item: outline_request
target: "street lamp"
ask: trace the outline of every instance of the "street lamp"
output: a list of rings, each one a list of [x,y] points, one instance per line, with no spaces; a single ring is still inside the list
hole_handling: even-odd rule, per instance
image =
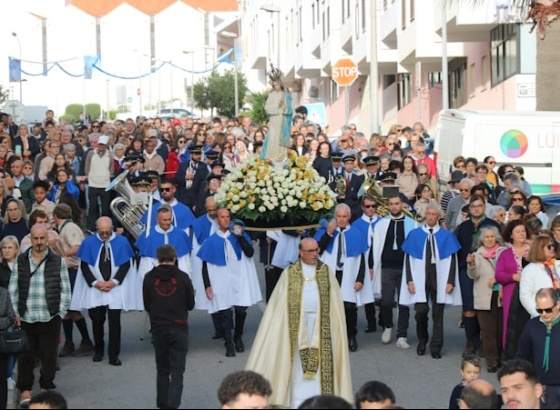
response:
[[[239,117],[239,104],[238,93],[239,95],[238,86],[238,68],[237,63],[238,65],[236,53],[235,44],[234,45],[234,93],[235,113],[235,117]],[[220,36],[227,39],[231,39],[235,41],[239,37],[237,34],[230,32],[224,31],[219,33]]]
[[[21,68],[21,64],[22,56],[21,45],[20,40],[17,34],[18,33],[12,32],[12,37],[13,35],[16,39],[18,43],[19,51],[20,72],[19,80],[20,88],[19,93],[20,91],[20,97],[19,99],[22,104],[22,87]]]
[[[195,54],[194,50],[186,50],[182,52],[187,55],[190,54],[192,58],[191,69],[191,86],[190,103],[190,107],[191,115],[194,115],[194,66]]]

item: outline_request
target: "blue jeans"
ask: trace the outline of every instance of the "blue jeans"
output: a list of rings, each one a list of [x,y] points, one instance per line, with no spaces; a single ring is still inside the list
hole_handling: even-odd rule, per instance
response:
[[[188,351],[188,333],[184,331],[168,331],[153,333],[152,336],[155,353],[157,372],[157,395],[156,404],[159,409],[176,409],[180,406],[183,387],[183,375],[185,371],[186,356]]]

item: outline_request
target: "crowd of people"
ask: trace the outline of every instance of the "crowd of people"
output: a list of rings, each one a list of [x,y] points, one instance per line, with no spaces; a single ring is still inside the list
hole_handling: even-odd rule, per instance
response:
[[[291,126],[291,147],[296,156],[306,156],[338,198],[331,219],[324,219],[318,228],[251,233],[213,198],[227,174],[250,155],[259,155],[272,125],[257,124],[249,117],[212,119],[206,123],[186,117],[168,119],[139,117],[122,121],[96,121],[76,126],[57,121],[51,109],[41,124],[14,124],[10,116],[0,112],[0,183],[1,245],[0,286],[9,291],[12,312],[4,328],[18,324],[29,334],[31,350],[18,357],[17,385],[24,403],[31,401],[36,357],[41,363],[40,389],[53,389],[58,357],[91,356],[94,363],[105,360],[104,323],[109,320],[108,363],[120,367],[121,310],[144,310],[149,314],[158,370],[158,408],[175,408],[180,404],[187,346],[187,311],[194,308],[209,312],[217,340],[223,338],[226,358],[246,351],[243,337],[248,308],[262,299],[257,273],[255,248],[265,269],[267,307],[246,366],[271,381],[272,391],[265,390],[273,405],[297,407],[313,396],[331,394],[353,402],[348,353],[358,350],[357,308],[364,306],[368,334],[380,330],[383,345],[395,340],[397,349],[409,349],[410,307],[415,311],[418,355],[441,359],[444,348],[444,305],[462,305],[461,327],[465,329],[464,357],[483,354],[490,374],[506,369],[504,361],[522,358],[536,365],[539,383],[546,385],[546,406],[560,405],[560,363],[551,350],[558,320],[560,216],[549,218],[541,197],[533,195],[520,167],[497,163],[491,154],[483,159],[456,157],[445,190],[439,185],[436,164],[429,154],[431,139],[420,122],[411,127],[393,126],[386,135],[365,136],[353,123],[343,127],[336,137],[307,119],[306,107],[296,107]],[[0,382],[0,403],[13,377],[14,362],[5,356],[6,384]],[[272,333],[286,342],[272,348],[265,341]],[[76,349],[73,342],[74,324],[82,341]],[[82,313],[87,311],[91,320],[92,338]],[[369,187],[391,188],[385,196]],[[428,315],[431,310],[432,331],[428,331]],[[165,310],[172,298],[175,309]],[[59,350],[60,329],[65,337]]]

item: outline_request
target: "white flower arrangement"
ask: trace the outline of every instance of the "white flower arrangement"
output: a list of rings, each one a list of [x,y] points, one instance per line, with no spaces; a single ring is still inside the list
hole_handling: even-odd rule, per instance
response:
[[[231,211],[232,217],[246,221],[262,222],[262,227],[303,225],[316,223],[336,206],[336,196],[313,167],[308,158],[300,156],[296,157],[292,151],[286,165],[282,167],[272,166],[265,160],[257,156],[251,156],[241,163],[229,174],[225,178],[215,196],[218,206],[227,208]]]

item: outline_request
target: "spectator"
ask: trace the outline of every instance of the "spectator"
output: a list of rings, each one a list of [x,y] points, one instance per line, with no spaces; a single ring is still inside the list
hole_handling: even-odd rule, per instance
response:
[[[223,409],[229,409],[268,408],[269,402],[268,400],[272,393],[272,389],[269,381],[264,377],[258,373],[248,370],[244,370],[228,374],[222,381],[218,390],[217,395]]]
[[[385,408],[396,403],[395,395],[391,388],[381,381],[368,381],[361,386],[355,394],[354,403],[357,409],[378,408]]]
[[[498,379],[501,389],[503,402],[507,408],[511,409],[515,408],[524,409],[537,409],[541,408],[541,398],[544,392],[543,386],[539,381],[538,375],[534,367],[530,362],[520,359],[515,359],[505,363],[498,373]]]

